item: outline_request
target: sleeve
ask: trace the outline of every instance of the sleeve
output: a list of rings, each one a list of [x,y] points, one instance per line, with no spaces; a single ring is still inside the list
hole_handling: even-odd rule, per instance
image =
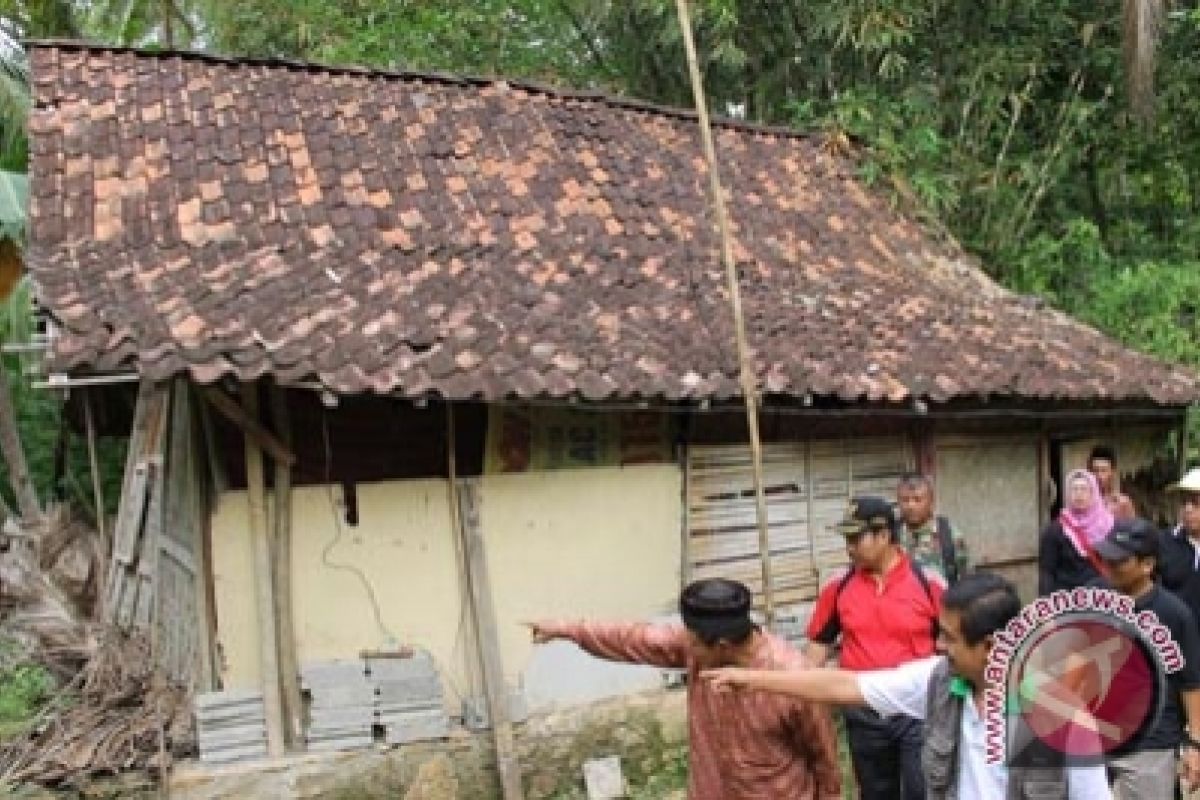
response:
[[[892,669],[863,672],[858,674],[859,688],[868,706],[881,715],[901,714],[923,720],[925,716],[930,676],[942,657],[935,656],[905,664]]]
[[[1041,532],[1039,541],[1038,564],[1039,577],[1038,584],[1038,596],[1046,596],[1055,590],[1055,575],[1058,564],[1058,543],[1055,533],[1055,527],[1052,522]]]
[[[1173,592],[1177,591],[1186,581],[1187,575],[1190,565],[1187,559],[1171,557],[1175,548],[1172,534],[1170,530],[1160,531],[1160,553],[1162,557],[1158,560],[1161,580],[1164,587]]]
[[[847,575],[847,571],[840,571],[826,583],[819,595],[806,630],[806,638],[827,645],[835,644],[841,633],[840,621],[836,608],[841,583]]]
[[[823,705],[804,701],[794,701],[795,707],[791,716],[791,733],[795,750],[804,757],[811,768],[816,784],[815,797],[819,800],[842,800],[841,774],[836,730],[827,707]]]
[[[932,605],[932,609],[934,620],[937,619],[942,607],[942,600],[947,588],[947,584],[945,576],[939,571],[922,567],[923,572],[925,573],[930,592],[929,592]]]
[[[1112,794],[1107,778],[1106,770],[1103,764],[1084,767],[1075,767],[1067,769],[1068,800],[1112,800]]]
[[[682,669],[687,667],[688,644],[686,630],[680,626],[654,625],[646,623],[624,624],[576,623],[566,630],[567,636],[586,652],[606,660],[654,666],[671,669]]]
[[[971,566],[972,562],[970,555],[970,548],[968,542],[956,526],[950,521],[950,533],[954,546],[955,560],[958,573],[960,578],[968,572]]]
[[[1175,626],[1178,630],[1172,632],[1176,639],[1183,662],[1183,667],[1170,677],[1179,691],[1189,691],[1200,689],[1200,629],[1198,629],[1196,619],[1188,607],[1181,602],[1179,624]]]

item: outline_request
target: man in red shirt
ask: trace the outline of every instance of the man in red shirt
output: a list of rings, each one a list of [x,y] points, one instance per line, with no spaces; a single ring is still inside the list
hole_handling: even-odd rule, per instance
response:
[[[840,667],[856,671],[886,669],[933,655],[937,632],[936,628],[945,581],[939,572],[916,565],[896,542],[891,505],[881,497],[855,497],[838,529],[845,537],[852,566],[838,572],[822,588],[807,630],[806,659],[811,666],[824,666],[834,645],[841,642]],[[882,717],[868,709],[847,709],[844,713],[853,763],[863,800],[912,800],[925,797],[921,765],[922,725],[919,720],[903,716]]]
[[[752,595],[742,583],[713,577],[689,584],[680,596],[681,625],[544,620],[530,623],[535,644],[562,638],[603,659],[687,670],[689,733],[689,800],[838,800],[842,797],[835,730],[825,706],[755,693],[719,693],[709,682],[700,680],[700,670],[720,666],[753,666],[759,669],[802,669],[804,658],[783,640],[757,626],[750,618]]]

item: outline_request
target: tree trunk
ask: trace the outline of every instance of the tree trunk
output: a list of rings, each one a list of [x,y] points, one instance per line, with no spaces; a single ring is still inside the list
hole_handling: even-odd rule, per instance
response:
[[[7,467],[11,486],[15,494],[20,515],[27,526],[40,526],[43,522],[43,514],[27,464],[21,439],[7,373],[0,366],[0,449]]]

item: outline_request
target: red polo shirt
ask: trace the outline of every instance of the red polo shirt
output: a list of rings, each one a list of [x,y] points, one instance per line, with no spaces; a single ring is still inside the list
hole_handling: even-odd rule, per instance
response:
[[[807,630],[808,639],[832,646],[841,635],[841,667],[853,670],[885,669],[929,656],[935,651],[935,626],[945,588],[944,579],[935,571],[922,568],[929,588],[927,593],[907,555],[902,553],[897,562],[879,581],[860,568],[855,568],[847,584],[838,592],[847,572],[841,570],[822,587]]]

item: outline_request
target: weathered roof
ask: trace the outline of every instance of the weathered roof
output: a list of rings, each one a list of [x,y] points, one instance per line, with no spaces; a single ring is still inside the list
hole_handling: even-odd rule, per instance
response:
[[[35,97],[32,119],[30,264],[44,305],[60,327],[50,366],[60,371],[135,369],[154,378],[187,371],[200,382],[274,374],[282,382],[318,381],[339,392],[440,393],[449,397],[721,398],[738,394],[736,361],[721,263],[705,195],[707,180],[694,117],[684,112],[509,83],[89,47],[70,43],[35,43],[31,47]],[[735,228],[749,336],[767,392],[876,401],[989,396],[1187,403],[1199,395],[1196,375],[1131,351],[1083,324],[1000,289],[950,244],[936,240],[857,181],[853,163],[814,137],[723,122],[716,135]]]

